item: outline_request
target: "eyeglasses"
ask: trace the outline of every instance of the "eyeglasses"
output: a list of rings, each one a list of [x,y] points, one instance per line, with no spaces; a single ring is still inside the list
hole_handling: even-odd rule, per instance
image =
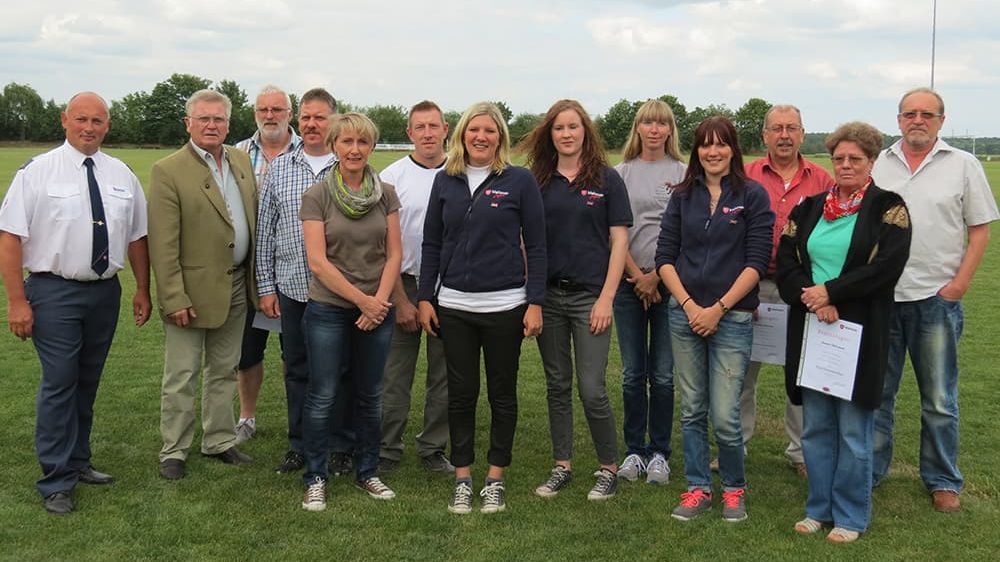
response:
[[[203,127],[205,127],[211,124],[218,126],[226,124],[229,120],[228,118],[219,116],[206,116],[192,117],[190,116],[186,119],[196,122]]]
[[[924,120],[929,120],[940,117],[944,114],[926,111],[907,111],[905,112],[901,112],[898,116],[903,118],[907,120],[912,120],[919,116]]]
[[[289,110],[288,108],[278,107],[257,107],[256,112],[263,115],[270,114],[279,115]]]
[[[774,125],[766,127],[766,130],[770,132],[775,134],[779,134],[786,130],[790,134],[795,134],[802,131],[802,127],[797,125]]]
[[[839,166],[843,164],[846,160],[851,166],[859,166],[869,159],[866,157],[852,155],[850,156],[845,156],[841,155],[839,156],[834,156],[830,159],[834,165]]]

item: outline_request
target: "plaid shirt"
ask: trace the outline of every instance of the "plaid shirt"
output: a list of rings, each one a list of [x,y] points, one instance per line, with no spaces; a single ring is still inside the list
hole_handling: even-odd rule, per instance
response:
[[[243,140],[237,143],[235,147],[248,153],[250,157],[258,187],[261,184],[271,162],[266,157],[260,143],[260,132],[258,129],[252,137]],[[302,143],[301,137],[293,130],[289,127],[290,138],[288,146],[279,155],[289,154],[299,148]]]
[[[293,151],[273,159],[259,189],[259,206],[256,236],[256,272],[258,295],[274,294],[278,290],[286,296],[300,302],[307,302],[308,286],[311,275],[307,266],[302,223],[298,217],[303,195],[308,188],[326,178],[336,160],[332,153],[328,162],[319,174],[314,174],[300,146]]]

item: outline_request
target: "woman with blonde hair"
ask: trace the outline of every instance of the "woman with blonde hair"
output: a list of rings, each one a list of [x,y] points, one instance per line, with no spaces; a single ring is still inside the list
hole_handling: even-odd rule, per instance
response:
[[[626,186],[634,222],[628,232],[628,251],[625,257],[625,280],[620,284],[614,302],[614,315],[623,367],[623,399],[624,413],[623,432],[627,453],[617,474],[622,478],[633,482],[645,473],[648,483],[665,484],[669,481],[674,398],[673,366],[666,301],[668,296],[655,270],[654,257],[661,219],[674,187],[683,180],[686,169],[679,150],[675,117],[669,105],[656,98],[644,103],[637,112],[624,150],[624,161],[616,167]]]
[[[590,117],[576,100],[561,100],[556,102],[522,144],[522,150],[527,153],[529,166],[540,186],[545,210],[548,285],[543,313],[545,329],[537,339],[546,377],[549,421],[555,465],[547,481],[535,489],[535,493],[542,497],[553,497],[572,480],[571,460],[573,449],[572,384],[575,359],[578,388],[600,466],[596,473],[597,481],[588,494],[588,500],[602,500],[614,496],[617,486],[617,431],[605,384],[614,298],[623,272],[632,216],[626,189],[619,175],[608,166],[601,139]]]
[[[476,409],[480,386],[480,350],[485,358],[485,373],[491,413],[490,444],[485,485],[480,492],[482,513],[494,513],[505,510],[504,471],[509,466],[517,418],[517,377],[522,339],[542,332],[542,307],[545,298],[546,262],[544,218],[541,195],[530,171],[510,164],[509,133],[504,119],[495,104],[483,102],[472,105],[461,117],[452,136],[445,170],[435,176],[426,213],[418,294],[421,327],[431,336],[442,338],[448,373],[448,405],[451,454],[456,480],[448,511],[460,514],[471,513]]]

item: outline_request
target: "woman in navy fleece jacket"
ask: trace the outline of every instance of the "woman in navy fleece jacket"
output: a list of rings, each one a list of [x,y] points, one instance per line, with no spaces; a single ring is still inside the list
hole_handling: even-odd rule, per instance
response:
[[[757,282],[766,273],[771,253],[774,216],[765,188],[745,177],[735,126],[725,117],[711,117],[697,127],[685,180],[675,189],[662,220],[655,261],[659,275],[672,295],[668,305],[675,373],[681,397],[681,425],[688,490],[671,516],[684,522],[712,508],[712,492],[707,425],[710,416],[719,452],[723,518],[729,522],[746,519],[744,459],[739,400],[752,346],[752,314],[758,305]]]
[[[426,214],[418,292],[421,325],[429,335],[442,337],[447,366],[451,459],[456,468],[456,483],[448,509],[453,513],[470,513],[472,502],[471,466],[473,462],[476,409],[480,385],[479,349],[483,350],[491,417],[487,480],[480,493],[482,513],[495,513],[505,509],[504,469],[509,465],[517,418],[516,382],[522,338],[540,334],[546,281],[546,251],[544,213],[540,191],[530,171],[509,164],[509,133],[501,113],[494,104],[483,102],[471,106],[460,120],[452,137],[446,167],[434,180]]]

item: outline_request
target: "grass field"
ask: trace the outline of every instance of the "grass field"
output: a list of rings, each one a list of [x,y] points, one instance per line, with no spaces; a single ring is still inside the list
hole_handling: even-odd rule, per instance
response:
[[[353,488],[348,477],[331,481],[328,511],[310,514],[300,509],[300,477],[276,475],[271,470],[285,452],[284,400],[276,342],[269,348],[258,419],[259,435],[244,448],[257,460],[251,467],[235,468],[191,454],[187,479],[171,483],[157,477],[159,402],[163,333],[158,321],[136,330],[125,306],[98,395],[92,441],[95,466],[118,477],[109,487],[78,486],[75,514],[59,518],[45,513],[33,484],[39,471],[33,448],[34,400],[40,371],[33,347],[6,333],[0,336],[3,388],[0,394],[0,545],[0,560],[492,560],[631,560],[716,561],[724,560],[981,561],[998,560],[1000,515],[997,376],[1000,353],[993,330],[999,330],[1000,242],[994,241],[966,301],[966,327],[961,349],[962,467],[967,480],[962,513],[947,516],[933,512],[917,471],[919,408],[913,374],[906,374],[898,404],[896,458],[890,478],[874,493],[874,516],[870,532],[854,545],[833,547],[818,537],[800,537],[791,528],[803,514],[807,486],[785,464],[782,419],[784,392],[780,370],[768,366],[760,377],[758,426],[747,460],[750,520],[737,525],[724,523],[717,513],[686,524],[668,517],[684,487],[679,429],[674,425],[673,479],[664,487],[625,483],[614,500],[590,503],[585,498],[596,462],[583,415],[577,404],[575,483],[553,500],[540,500],[530,492],[546,478],[552,461],[544,395],[544,378],[534,341],[524,342],[519,386],[520,416],[512,466],[508,474],[508,512],[493,516],[453,516],[444,509],[452,486],[449,478],[425,472],[416,461],[411,442],[420,416],[415,409],[407,436],[408,448],[400,469],[386,480],[399,494],[393,502],[374,501]],[[0,192],[5,192],[18,165],[42,149],[0,148]],[[128,162],[146,185],[151,164],[170,151],[109,150]],[[617,418],[621,423],[621,365],[614,343],[607,379]],[[479,463],[485,456],[487,408],[480,404]],[[1000,163],[986,164],[992,186],[1000,188]],[[379,153],[373,159],[382,168],[399,155]],[[127,271],[122,277],[127,296],[135,283]],[[414,389],[414,404],[423,403],[419,382]],[[475,476],[477,489],[484,475],[480,463]]]

